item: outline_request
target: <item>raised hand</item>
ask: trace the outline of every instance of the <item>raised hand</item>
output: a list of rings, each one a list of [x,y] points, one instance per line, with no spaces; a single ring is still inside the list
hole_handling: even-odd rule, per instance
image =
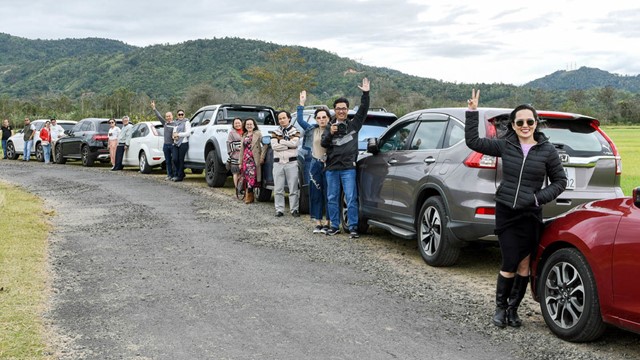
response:
[[[152,99],[151,104],[152,109],[156,110],[154,109],[156,109],[155,100],[153,100]]]
[[[480,90],[478,89],[479,90],[472,89],[472,93],[471,98],[467,100],[469,110],[477,110],[479,103]]]
[[[366,78],[364,78],[362,82],[362,85],[358,85],[359,89],[364,92],[366,92],[370,91],[370,83],[368,79]]]
[[[306,91],[304,90],[300,92],[299,101],[301,102],[299,102],[301,106],[304,106],[306,101]]]

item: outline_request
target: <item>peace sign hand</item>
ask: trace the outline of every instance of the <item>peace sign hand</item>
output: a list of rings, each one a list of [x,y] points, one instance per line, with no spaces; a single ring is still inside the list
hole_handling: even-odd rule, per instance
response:
[[[306,99],[306,91],[304,90],[300,92],[299,101],[300,105],[303,106],[305,105]]]
[[[472,89],[472,93],[471,98],[467,100],[469,110],[473,110],[473,111],[477,110],[479,102],[480,90],[478,89],[479,90]]]

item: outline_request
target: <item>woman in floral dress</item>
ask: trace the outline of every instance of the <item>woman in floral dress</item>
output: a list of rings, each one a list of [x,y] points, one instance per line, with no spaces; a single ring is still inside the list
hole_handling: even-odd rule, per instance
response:
[[[254,119],[246,118],[243,124],[243,131],[242,144],[240,152],[241,156],[241,161],[240,168],[247,187],[245,199],[246,204],[254,202],[254,194],[253,189],[259,186],[261,179],[261,166],[264,162],[265,151],[262,142],[262,136]]]

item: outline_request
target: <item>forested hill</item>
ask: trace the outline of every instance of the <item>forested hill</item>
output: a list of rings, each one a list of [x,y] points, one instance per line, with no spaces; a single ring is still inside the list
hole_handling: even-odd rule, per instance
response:
[[[610,87],[615,89],[627,91],[635,93],[640,93],[640,75],[632,76],[625,76],[614,74],[596,68],[583,67],[572,71],[558,71],[539,79],[530,82],[524,85],[524,86],[546,90],[558,90],[562,91],[575,90],[586,90],[596,88],[601,88]]]

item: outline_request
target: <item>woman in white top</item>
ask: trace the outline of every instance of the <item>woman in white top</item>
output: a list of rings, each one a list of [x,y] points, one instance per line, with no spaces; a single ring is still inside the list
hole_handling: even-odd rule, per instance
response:
[[[116,150],[118,143],[118,137],[120,133],[121,129],[116,126],[116,122],[114,118],[110,118],[109,121],[109,125],[110,127],[108,133],[108,145],[110,156],[112,166],[115,166],[115,156]]]

